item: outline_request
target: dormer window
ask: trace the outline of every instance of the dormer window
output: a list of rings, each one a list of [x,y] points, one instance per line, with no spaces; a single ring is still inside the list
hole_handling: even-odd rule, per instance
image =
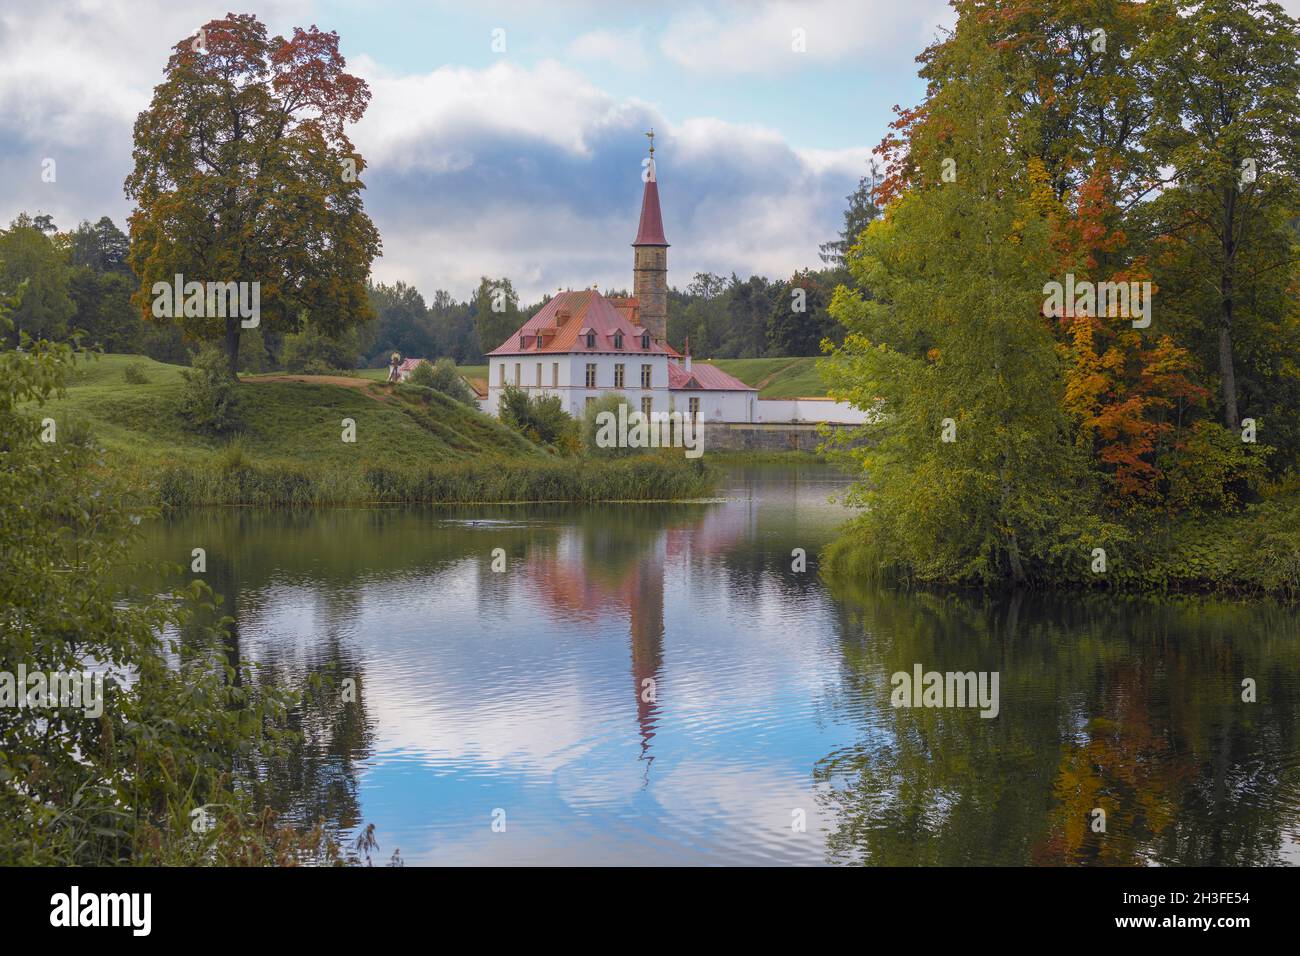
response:
[[[520,344],[519,346],[521,350],[525,349],[527,344],[527,337],[521,334],[520,339]]]
[[[646,350],[650,349],[650,337],[649,333],[646,333],[641,336],[641,349]]]
[[[595,348],[596,340],[596,336],[594,331],[589,331],[586,336],[586,346],[589,350]]]
[[[621,331],[616,331],[613,340],[615,349],[622,350],[624,346],[623,345],[624,340]]]

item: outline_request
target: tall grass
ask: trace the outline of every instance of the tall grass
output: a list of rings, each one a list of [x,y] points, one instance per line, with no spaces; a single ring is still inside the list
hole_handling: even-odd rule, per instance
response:
[[[690,461],[675,455],[649,455],[609,462],[582,459],[518,460],[502,458],[419,466],[368,464],[348,469],[311,467],[291,462],[252,463],[234,447],[220,454],[210,466],[177,463],[166,466],[158,477],[155,493],[158,501],[166,508],[223,505],[308,507],[370,503],[453,503],[641,501],[684,499],[708,495],[715,486],[716,474],[698,460]]]

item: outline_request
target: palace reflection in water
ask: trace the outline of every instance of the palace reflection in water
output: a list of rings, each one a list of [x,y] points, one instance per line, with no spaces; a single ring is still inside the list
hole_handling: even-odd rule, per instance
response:
[[[398,846],[407,863],[555,863],[1178,864],[1296,863],[1300,858],[1300,743],[1297,739],[1300,633],[1295,610],[1268,603],[936,595],[873,590],[819,578],[815,558],[846,514],[829,500],[845,480],[829,468],[734,469],[718,501],[691,504],[341,510],[311,513],[201,512],[149,529],[147,555],[180,563],[194,546],[207,548],[208,579],[238,624],[224,654],[260,662],[259,680],[292,685],[305,695],[293,718],[305,739],[288,758],[264,765],[279,811],[303,823],[323,817],[341,836],[374,822],[383,858]],[[893,709],[889,675],[918,663],[928,670],[999,671],[1001,706],[996,720],[962,709]],[[360,691],[352,702],[312,675],[354,679]],[[1258,702],[1240,701],[1245,676],[1257,682]],[[808,571],[792,571],[793,548],[807,550]],[[1096,808],[1106,810],[1106,833],[1091,827]],[[491,570],[496,548],[506,552],[506,571]],[[505,833],[490,827],[497,809],[505,811]]]

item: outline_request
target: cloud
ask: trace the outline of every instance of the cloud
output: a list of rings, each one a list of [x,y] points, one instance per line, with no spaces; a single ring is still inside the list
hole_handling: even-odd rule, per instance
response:
[[[938,27],[953,23],[952,12],[944,0],[923,0],[910,4],[848,0],[813,0],[807,3],[790,0],[768,0],[759,4],[734,2],[721,5],[696,6],[674,15],[661,39],[661,50],[670,59],[687,69],[705,73],[770,73],[844,61],[853,56],[880,59],[882,66],[911,68],[911,58],[933,38]]]
[[[368,112],[351,136],[366,159],[366,207],[383,236],[384,255],[374,266],[376,279],[410,281],[429,296],[439,287],[466,298],[483,275],[510,276],[527,302],[559,287],[631,287],[631,248],[639,211],[646,128],[656,128],[661,192],[670,250],[670,282],[684,288],[695,272],[784,275],[817,262],[817,245],[836,234],[846,196],[864,167],[868,150],[799,151],[774,129],[712,117],[668,115],[635,97],[617,96],[588,80],[579,65],[611,58],[624,63],[655,53],[637,31],[597,29],[578,35],[565,50],[568,58],[526,63],[507,57],[479,68],[450,65],[419,73],[395,71],[381,61],[381,50],[350,57],[349,68],[368,79],[373,95]],[[49,212],[62,229],[107,214],[123,225],[130,209],[121,187],[131,168],[132,123],[151,97],[173,45],[215,14],[210,4],[182,2],[124,13],[118,5],[87,0],[60,6],[31,5],[0,15],[0,214],[6,222],[20,211]],[[260,5],[260,14],[273,35],[317,19],[306,0],[274,0]],[[57,160],[57,182],[41,183],[41,159]]]
[[[582,60],[602,62],[632,70],[644,70],[650,62],[642,29],[625,31],[597,30],[582,34],[571,43],[568,49],[570,56]]]
[[[845,197],[864,170],[869,148],[801,152],[772,129],[703,117],[674,122],[646,103],[612,97],[566,66],[549,60],[531,68],[503,62],[482,70],[448,67],[417,76],[391,76],[370,62],[357,65],[374,92],[370,110],[353,137],[368,162],[366,203],[384,235],[385,254],[374,270],[379,280],[412,280],[427,294],[440,287],[464,297],[483,275],[510,277],[527,302],[562,287],[631,287],[631,243],[639,213],[645,129],[657,130],[660,188],[670,251],[670,283],[684,287],[696,271],[783,274],[817,263],[817,246],[837,233]]]

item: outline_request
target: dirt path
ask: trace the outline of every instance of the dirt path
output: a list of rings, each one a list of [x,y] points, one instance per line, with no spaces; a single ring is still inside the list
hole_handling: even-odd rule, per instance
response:
[[[296,382],[308,384],[318,384],[333,385],[353,389],[381,403],[388,403],[391,399],[386,383],[377,382],[371,379],[347,376],[295,374],[272,373],[244,378],[242,381],[252,384],[283,382]],[[376,390],[369,389],[372,385],[377,386]]]
[[[800,361],[797,357],[789,363],[779,368],[763,378],[753,386],[761,392],[766,387],[770,384],[773,379],[792,368]]]

